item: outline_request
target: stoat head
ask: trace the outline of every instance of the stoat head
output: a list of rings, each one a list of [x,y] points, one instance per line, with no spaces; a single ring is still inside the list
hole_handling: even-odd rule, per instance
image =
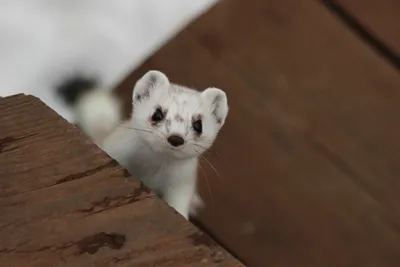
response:
[[[158,71],[148,71],[136,84],[133,91],[132,127],[136,130],[139,137],[156,152],[177,158],[185,158],[196,157],[210,148],[224,123],[228,113],[227,95],[221,90],[216,88],[208,88],[201,92],[178,85],[170,83],[166,75]]]

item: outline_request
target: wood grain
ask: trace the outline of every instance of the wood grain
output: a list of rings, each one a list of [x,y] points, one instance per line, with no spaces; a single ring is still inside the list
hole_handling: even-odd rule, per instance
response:
[[[400,265],[400,213],[398,207],[400,203],[400,148],[398,118],[400,111],[400,78],[398,72],[351,31],[318,1],[262,1],[224,0],[219,3],[150,58],[121,84],[119,90],[129,111],[133,83],[148,70],[157,69],[166,73],[172,81],[202,90],[210,86],[220,87],[227,92],[231,109],[227,121],[215,146],[202,162],[212,193],[212,199],[207,191],[205,175],[199,170],[202,195],[207,201],[207,207],[201,215],[200,222],[217,238],[250,266],[258,267],[273,266],[333,266],[394,267]]]
[[[0,99],[0,189],[0,266],[41,266],[97,266],[172,266],[243,266],[206,235],[185,220],[160,200],[136,179],[132,178],[126,179],[124,169],[83,136],[79,130],[73,127],[33,96],[18,96]]]
[[[340,4],[352,15],[368,30],[392,49],[395,54],[400,58],[400,2],[396,0],[385,0],[381,1],[367,0],[336,0],[333,2],[337,2]]]

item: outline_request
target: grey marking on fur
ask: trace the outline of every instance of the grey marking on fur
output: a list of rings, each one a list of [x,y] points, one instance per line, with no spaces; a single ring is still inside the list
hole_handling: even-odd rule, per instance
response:
[[[147,90],[142,94],[139,94],[137,95],[135,100],[140,103],[141,102],[149,98],[150,98],[150,91],[149,89]]]
[[[171,119],[166,119],[165,125],[166,123],[166,128],[167,132],[169,132],[171,124]]]
[[[212,114],[215,118],[217,123],[220,124],[222,123],[222,118],[220,118],[217,114],[217,110],[219,109],[221,100],[222,100],[221,96],[216,96],[212,104]]]
[[[181,115],[177,114],[176,114],[174,118],[177,122],[183,123],[184,121],[184,119]]]

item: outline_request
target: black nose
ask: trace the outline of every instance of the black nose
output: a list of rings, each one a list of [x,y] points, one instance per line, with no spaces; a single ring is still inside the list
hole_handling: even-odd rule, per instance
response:
[[[181,136],[177,135],[172,135],[170,136],[169,136],[167,140],[168,140],[168,141],[171,145],[176,147],[179,146],[183,145],[184,144],[184,140]]]

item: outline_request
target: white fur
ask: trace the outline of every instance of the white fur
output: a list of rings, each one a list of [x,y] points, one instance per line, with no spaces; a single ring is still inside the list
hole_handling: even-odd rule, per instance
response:
[[[0,97],[21,93],[32,94],[38,97],[62,116],[70,121],[72,118],[70,110],[61,103],[55,93],[54,87],[64,78],[78,72],[84,72],[90,76],[94,75],[100,78],[101,86],[112,88],[116,85],[129,73],[187,24],[214,4],[217,0],[169,0],[165,1],[155,0],[44,0],[0,0]]]
[[[122,111],[120,103],[109,91],[98,89],[84,94],[78,101],[74,109],[74,116],[80,127],[86,134],[98,142],[114,131],[121,120]]]
[[[136,83],[133,93],[133,114],[131,120],[119,126],[108,136],[103,140],[95,140],[109,155],[115,159],[131,173],[141,179],[145,185],[152,189],[183,216],[188,219],[189,214],[195,215],[196,211],[203,204],[196,192],[197,170],[199,156],[211,147],[228,113],[228,107],[226,95],[222,90],[215,88],[210,88],[200,92],[181,86],[170,83],[168,79],[163,73],[156,71],[149,71]],[[151,120],[152,115],[159,106],[166,112],[164,120],[155,125]],[[181,146],[175,147],[168,143],[167,139],[171,134],[183,136],[185,143]],[[203,132],[199,136],[192,127],[192,121],[199,116],[202,118]],[[89,120],[92,126],[91,130],[92,138],[98,135],[92,131],[99,128],[91,123],[96,121]],[[87,105],[85,111],[90,108],[94,111],[104,108]],[[85,102],[84,103],[101,104],[101,101]]]

